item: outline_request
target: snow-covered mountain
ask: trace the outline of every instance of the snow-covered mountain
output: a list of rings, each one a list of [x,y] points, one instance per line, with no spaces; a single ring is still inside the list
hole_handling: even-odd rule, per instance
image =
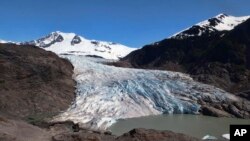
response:
[[[182,39],[190,37],[199,36],[203,35],[204,34],[208,34],[220,31],[229,31],[233,29],[238,25],[250,18],[250,16],[245,16],[237,17],[225,14],[220,14],[216,16],[207,20],[206,20],[194,25],[193,26],[175,34],[169,38],[180,39]]]
[[[57,54],[66,54],[83,55],[96,56],[101,57],[107,59],[118,59],[125,56],[135,49],[136,48],[130,48],[126,46],[119,44],[111,42],[99,41],[93,40],[89,40],[81,36],[77,35],[74,33],[65,33],[58,31],[56,31],[42,38],[35,40],[21,43],[21,44],[25,44],[34,45],[45,49],[46,50],[54,52]]]

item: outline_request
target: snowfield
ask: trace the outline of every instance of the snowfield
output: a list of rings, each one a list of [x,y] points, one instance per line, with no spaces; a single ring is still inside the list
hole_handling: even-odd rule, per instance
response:
[[[34,45],[42,48],[48,51],[51,51],[59,55],[61,54],[82,55],[96,56],[101,57],[107,59],[112,59],[116,60],[125,56],[131,52],[137,49],[138,48],[131,48],[117,43],[102,41],[93,40],[89,40],[81,36],[77,35],[74,33],[66,33],[58,31],[50,33],[50,34],[39,39],[27,42],[18,43],[21,44],[30,45]]]
[[[90,57],[71,55],[62,55],[61,57],[66,58],[71,61],[74,67],[74,74],[73,78],[77,81],[76,92],[77,96],[75,101],[69,109],[63,113],[57,116],[54,120],[59,121],[71,120],[77,123],[84,127],[94,129],[105,130],[119,119],[161,114],[166,113],[170,114],[175,113],[184,113],[197,114],[200,106],[197,102],[200,99],[210,99],[215,102],[220,102],[229,100],[237,100],[234,96],[220,89],[193,81],[192,78],[187,75],[181,73],[166,71],[148,70],[125,68],[120,68],[112,66],[108,66],[101,63],[105,59],[90,58]]]

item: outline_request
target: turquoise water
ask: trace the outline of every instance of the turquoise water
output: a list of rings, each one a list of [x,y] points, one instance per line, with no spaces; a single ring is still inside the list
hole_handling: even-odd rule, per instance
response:
[[[218,138],[221,138],[222,134],[229,133],[229,125],[232,124],[250,124],[250,120],[231,118],[220,118],[198,115],[159,115],[157,116],[152,116],[120,120],[109,128],[109,130],[111,130],[113,134],[117,135],[121,135],[126,132],[130,131],[131,129],[138,128],[156,129],[159,130],[170,130],[175,132],[182,133],[196,137],[201,138],[205,136],[206,135],[210,135],[214,136]]]

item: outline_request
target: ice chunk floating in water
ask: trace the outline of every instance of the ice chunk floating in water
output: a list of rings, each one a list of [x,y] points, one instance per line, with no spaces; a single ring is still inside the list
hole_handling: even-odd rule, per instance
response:
[[[82,123],[86,127],[94,129],[106,129],[118,119],[130,118],[135,117],[161,114],[164,113],[188,113],[193,114],[198,113],[200,106],[197,102],[200,99],[206,99],[208,98],[215,102],[220,102],[235,98],[233,96],[220,89],[193,81],[189,76],[181,73],[166,71],[148,70],[125,68],[120,68],[112,66],[108,66],[99,62],[102,60],[80,56],[61,56],[70,60],[74,66],[74,76],[73,76],[77,83],[77,94],[75,102],[67,111],[56,117],[56,120],[70,120]]]
[[[217,140],[217,138],[213,136],[209,135],[207,135],[203,137],[202,140]]]
[[[230,134],[223,134],[222,137],[228,140],[230,140]]]

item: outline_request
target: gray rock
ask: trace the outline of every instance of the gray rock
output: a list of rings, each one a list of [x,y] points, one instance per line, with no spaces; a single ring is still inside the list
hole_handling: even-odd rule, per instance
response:
[[[76,37],[75,35],[71,42],[71,45],[73,45],[81,43],[81,38],[80,37],[76,35]]]

